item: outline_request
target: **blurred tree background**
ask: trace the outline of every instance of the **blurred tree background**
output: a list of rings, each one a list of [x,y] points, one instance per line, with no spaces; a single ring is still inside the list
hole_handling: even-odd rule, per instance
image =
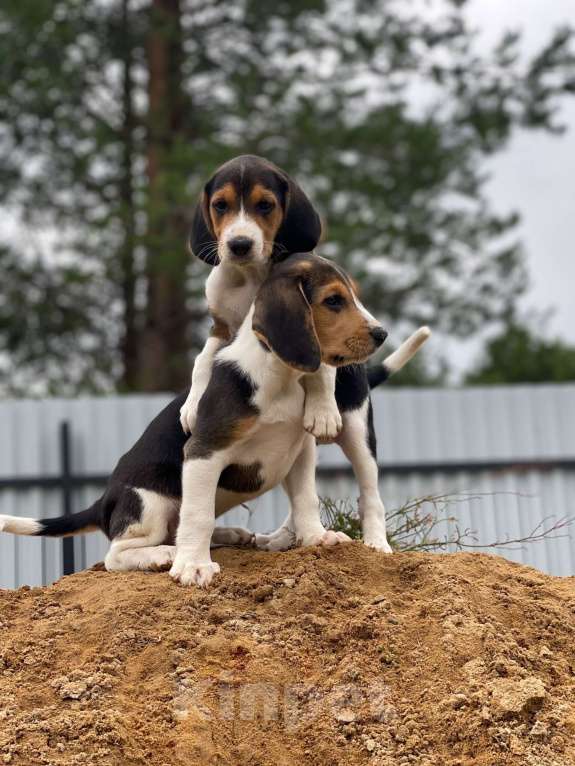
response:
[[[528,324],[511,321],[502,331],[487,342],[483,357],[473,369],[466,375],[465,382],[469,384],[498,384],[560,382],[575,381],[575,348],[557,339],[549,339]]]
[[[241,152],[266,155],[298,178],[321,210],[328,228],[321,252],[342,262],[362,283],[366,302],[388,323],[406,326],[426,322],[450,336],[465,337],[512,314],[527,281],[522,250],[514,232],[518,217],[498,215],[485,197],[485,159],[502,150],[516,129],[560,130],[556,113],[563,97],[575,92],[575,61],[570,30],[560,29],[534,59],[524,60],[518,34],[506,34],[488,56],[479,56],[465,17],[465,0],[435,0],[424,5],[401,0],[154,0],[3,0],[0,10],[0,205],[5,223],[0,233],[0,386],[3,392],[58,393],[180,389],[188,383],[190,364],[207,331],[202,296],[207,267],[192,262],[185,245],[191,210],[202,183],[219,163]],[[431,379],[422,365],[409,382]],[[499,352],[491,346],[489,364],[498,366]]]

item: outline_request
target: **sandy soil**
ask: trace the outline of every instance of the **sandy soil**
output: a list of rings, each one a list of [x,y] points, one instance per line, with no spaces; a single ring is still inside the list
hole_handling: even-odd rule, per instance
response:
[[[357,543],[331,550],[303,549],[280,554],[221,549],[215,556],[224,569],[210,591],[177,587],[165,573],[109,574],[98,569],[65,578],[52,587],[0,592],[0,764],[31,765],[262,766],[314,765],[429,766],[575,766],[575,578],[559,579],[486,555],[378,554]]]

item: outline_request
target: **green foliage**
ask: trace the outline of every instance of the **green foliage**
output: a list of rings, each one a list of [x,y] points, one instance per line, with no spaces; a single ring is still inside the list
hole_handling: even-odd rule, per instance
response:
[[[502,149],[517,127],[559,131],[555,112],[562,96],[575,91],[575,69],[569,30],[560,30],[532,60],[521,64],[519,36],[507,34],[489,56],[478,55],[462,1],[437,0],[430,16],[414,12],[412,4],[381,0],[337,0],[176,2],[119,0],[4,0],[0,14],[0,206],[38,237],[32,242],[6,237],[15,269],[22,263],[21,279],[34,284],[24,316],[13,293],[3,291],[2,351],[6,384],[38,380],[41,348],[51,355],[59,319],[33,322],[34,312],[50,313],[53,301],[43,301],[41,273],[59,275],[63,264],[75,286],[67,298],[74,320],[75,342],[62,342],[49,387],[69,391],[116,386],[125,389],[151,386],[162,365],[147,356],[135,360],[133,350],[165,343],[173,357],[200,346],[205,328],[201,295],[207,270],[190,266],[184,242],[192,205],[203,181],[219,163],[241,152],[264,154],[298,177],[321,209],[327,225],[322,252],[342,262],[362,283],[366,303],[387,322],[430,323],[436,329],[463,337],[508,313],[527,283],[522,252],[512,235],[518,217],[491,210],[485,195],[484,158]],[[150,102],[151,40],[165,42],[170,53],[167,71],[156,65],[159,103]],[[186,383],[185,364],[178,358],[161,384],[174,388]],[[12,314],[16,323],[29,323],[25,333],[8,327]],[[161,10],[169,5],[177,14],[168,18]],[[163,330],[149,343],[146,331]],[[28,272],[30,261],[43,266]],[[99,351],[86,356],[86,345]]]
[[[575,381],[575,347],[570,346],[559,340],[547,340],[525,326],[512,322],[498,335],[490,340],[487,344],[483,360],[466,377],[466,384],[498,384],[560,382]]]
[[[0,389],[11,395],[72,395],[80,390],[90,393],[110,392],[110,382],[114,374],[113,364],[119,365],[117,357],[111,350],[116,339],[117,323],[100,290],[100,281],[95,274],[62,264],[47,267],[40,259],[33,259],[23,263],[19,257],[6,249],[0,248],[0,271],[2,275],[2,289],[0,293]],[[76,349],[72,358],[70,353],[71,348]]]
[[[399,508],[387,513],[388,541],[394,551],[411,551],[422,550],[427,551],[448,549],[452,544],[462,548],[464,541],[473,539],[471,531],[450,533],[449,526],[456,524],[456,518],[447,514],[447,509],[450,504],[464,498],[457,496],[430,496],[409,501]],[[336,501],[324,496],[320,500],[322,519],[325,527],[346,533],[352,540],[362,539],[361,524],[357,510],[349,500]]]
[[[335,501],[328,497],[322,497],[320,500],[322,519],[325,527],[336,531],[340,531],[348,535],[351,539],[356,540],[361,539],[362,535],[360,519],[352,505],[348,500],[343,500]]]
[[[575,523],[575,517],[545,517],[523,536],[516,538],[505,535],[495,540],[479,540],[475,530],[460,528],[456,514],[450,509],[464,503],[479,502],[486,497],[492,497],[497,494],[460,492],[431,495],[409,500],[386,515],[388,541],[394,552],[415,551],[434,552],[482,549],[520,550],[527,544],[568,536]],[[362,539],[361,524],[357,510],[349,500],[335,500],[325,497],[319,500],[324,527],[345,533],[353,540]]]

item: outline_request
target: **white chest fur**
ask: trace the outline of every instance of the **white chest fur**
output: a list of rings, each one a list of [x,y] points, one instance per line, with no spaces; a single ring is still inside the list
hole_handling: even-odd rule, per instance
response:
[[[260,413],[253,428],[243,439],[226,450],[226,465],[237,464],[245,466],[258,464],[260,468],[259,475],[263,483],[259,489],[249,496],[256,497],[281,482],[288,473],[300,451],[307,435],[303,427],[304,391],[300,383],[301,374],[289,368],[270,352],[265,351],[257,340],[251,328],[253,306],[249,311],[233,343],[220,351],[216,358],[238,364],[255,384],[256,390],[252,401]],[[215,513],[219,514],[248,498],[235,495],[230,492],[218,490]]]
[[[241,503],[259,496],[282,482],[289,472],[301,450],[304,439],[308,436],[302,427],[300,414],[299,422],[289,422],[269,424],[261,424],[254,433],[229,453],[229,463],[244,466],[259,465],[259,476],[262,481],[261,487],[251,492],[241,493],[218,489],[216,493],[216,516]]]

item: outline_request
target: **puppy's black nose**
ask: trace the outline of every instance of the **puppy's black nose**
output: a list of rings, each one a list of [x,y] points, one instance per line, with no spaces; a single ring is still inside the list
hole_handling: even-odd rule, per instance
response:
[[[247,255],[253,245],[253,241],[250,237],[240,236],[231,239],[228,243],[228,246],[233,255],[240,257]]]
[[[378,326],[370,330],[370,334],[377,348],[382,345],[386,339],[388,334],[382,327]]]

